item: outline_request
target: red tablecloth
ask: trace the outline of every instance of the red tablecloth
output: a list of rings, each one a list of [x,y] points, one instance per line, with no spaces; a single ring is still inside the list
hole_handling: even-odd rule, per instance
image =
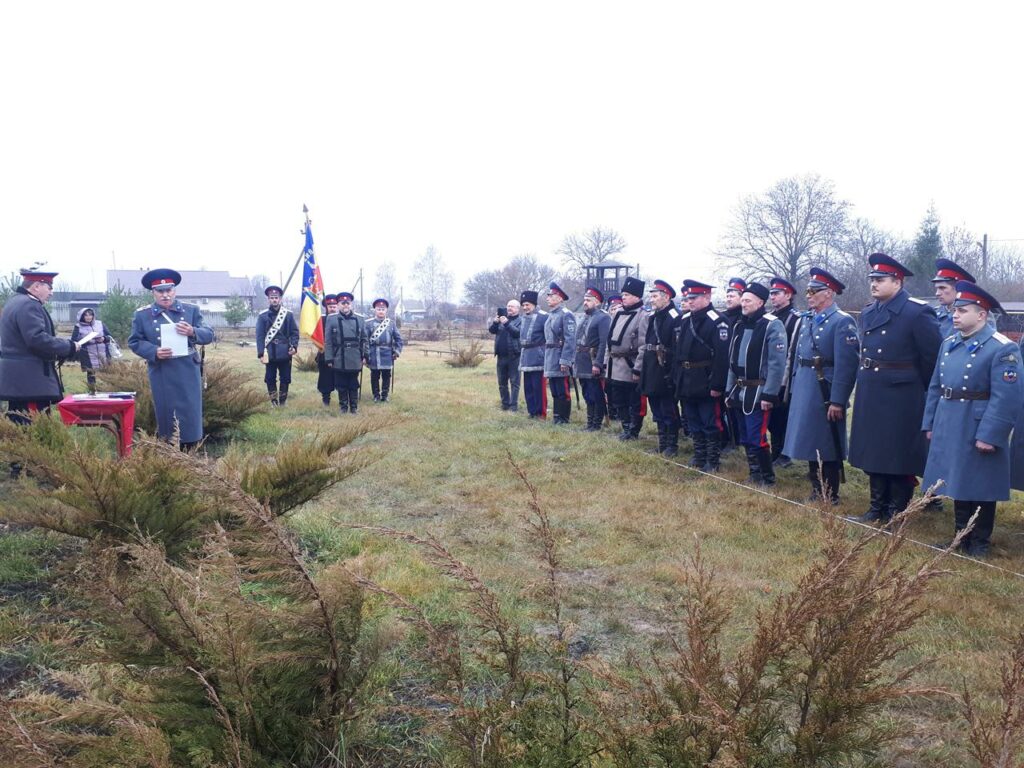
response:
[[[73,396],[67,396],[57,404],[61,417],[65,424],[74,425],[101,426],[111,431],[117,439],[119,454],[123,457],[131,453],[135,411],[135,398],[101,398],[77,399]]]

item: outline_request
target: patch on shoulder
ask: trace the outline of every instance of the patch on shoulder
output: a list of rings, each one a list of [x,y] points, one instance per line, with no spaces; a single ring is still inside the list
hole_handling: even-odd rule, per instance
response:
[[[859,345],[859,339],[856,333],[848,333],[844,340],[846,344],[851,345]]]
[[[1011,383],[1016,382],[1018,377],[1018,373],[1016,369],[1009,368],[1003,371],[1002,375],[1002,379],[1006,382]]]
[[[729,337],[729,327],[725,324],[719,325],[719,339],[723,341],[727,341]]]
[[[998,362],[1005,363],[1012,363],[1017,362],[1017,357],[1015,353],[1011,352],[999,357]]]
[[[927,301],[922,300],[914,297],[908,297],[909,301],[922,306],[930,306]]]
[[[778,318],[777,316],[771,313],[766,312],[764,316],[763,317],[768,320],[777,320]]]
[[[670,308],[668,313],[670,317],[674,319],[678,317],[679,317],[679,313],[677,309],[674,308],[676,307],[671,307],[673,308]]]
[[[775,350],[778,351],[783,351],[786,349],[786,345],[785,341],[780,341],[775,344]]]
[[[709,309],[707,315],[711,320],[716,321],[721,317],[714,309]]]
[[[1014,342],[1004,335],[998,332],[994,332],[991,338],[1002,344],[1010,344]]]

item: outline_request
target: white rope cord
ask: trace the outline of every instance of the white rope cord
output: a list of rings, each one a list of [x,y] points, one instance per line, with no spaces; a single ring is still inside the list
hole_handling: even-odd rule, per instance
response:
[[[726,477],[695,468],[658,454],[658,458],[666,463],[679,467],[696,474],[713,479],[721,483],[728,484],[752,493],[756,493],[820,515],[821,509],[812,505],[784,497],[760,488],[735,481]],[[981,566],[1019,578],[1024,580],[1024,574],[1015,571],[983,560],[967,556],[951,550],[948,555],[975,565]],[[833,516],[852,526],[860,527],[875,532],[880,530],[875,526],[857,521],[843,515],[833,513]],[[935,551],[944,551],[933,545],[905,536],[903,538],[909,543]],[[896,534],[892,531],[887,529],[881,529],[882,534],[891,536]]]

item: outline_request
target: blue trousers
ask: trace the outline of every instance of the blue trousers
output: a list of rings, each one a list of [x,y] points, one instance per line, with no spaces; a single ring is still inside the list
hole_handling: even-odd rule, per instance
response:
[[[740,409],[734,409],[738,423],[740,436],[740,443],[751,448],[768,448],[767,433],[771,411],[763,411],[759,408],[749,415],[745,415]]]
[[[664,426],[671,430],[679,430],[681,423],[678,407],[678,402],[673,394],[667,394],[665,395],[649,395],[648,399],[653,419],[658,426]]]
[[[546,388],[543,371],[527,371],[522,373],[522,386],[524,398],[529,415],[546,419],[547,403]]]
[[[721,414],[721,399],[708,397],[706,398],[688,398],[683,401],[684,411],[688,426],[691,434],[703,433],[709,439],[717,440],[722,429]]]
[[[595,410],[595,417],[603,420],[606,413],[605,382],[603,378],[581,378],[579,381],[581,385],[583,398],[588,406],[593,406]]]

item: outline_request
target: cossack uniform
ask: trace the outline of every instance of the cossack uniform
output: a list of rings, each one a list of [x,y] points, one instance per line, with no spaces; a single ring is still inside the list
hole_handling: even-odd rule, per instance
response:
[[[524,309],[521,314],[520,335],[520,361],[519,370],[522,375],[522,388],[529,418],[546,418],[547,409],[546,384],[544,377],[545,339],[545,330],[548,314],[537,307],[538,291],[526,290],[520,296],[520,305],[528,303],[534,307],[528,314]]]
[[[986,325],[966,339],[959,330],[943,342],[930,384],[921,429],[931,433],[931,443],[924,475],[924,486],[930,488],[941,480],[943,484],[938,492],[954,499],[955,531],[963,529],[979,506],[980,513],[974,528],[960,544],[966,553],[976,557],[987,554],[995,516],[996,502],[1010,498],[1010,434],[1021,412],[1024,398],[1020,349],[1013,341]],[[1002,309],[992,296],[971,282],[961,281],[956,284],[958,306],[974,303],[989,312]]]
[[[784,451],[789,409],[788,377],[784,377],[783,384],[779,394],[779,402],[771,411],[768,427],[771,438],[771,454],[776,466],[783,467],[790,466],[790,458]],[[792,304],[796,289],[790,282],[781,277],[775,276],[769,281],[769,296],[787,294],[791,301],[781,308],[775,308],[773,303],[770,311],[785,327],[787,339],[787,348],[791,355],[800,314]]]
[[[831,502],[838,503],[842,463],[845,459],[847,447],[846,414],[854,387],[859,363],[859,337],[854,319],[832,303],[818,312],[808,311],[800,314],[794,346],[790,356],[790,399],[786,438],[783,453],[791,458],[808,462],[808,474],[816,501],[824,496],[820,481],[824,477]],[[825,270],[813,268],[808,286],[809,291],[831,290],[838,296],[846,287]],[[842,409],[841,419],[832,422],[827,415],[831,405]]]
[[[928,449],[924,434],[919,429],[928,389],[941,341],[934,310],[924,302],[911,297],[905,289],[901,289],[886,302],[875,301],[865,307],[860,316],[861,359],[856,382],[857,395],[853,414],[849,454],[850,463],[868,473],[870,481],[870,509],[859,518],[862,522],[886,521],[905,508],[913,494],[917,478],[924,470]],[[884,254],[873,254],[869,259],[871,267],[870,277],[895,277],[901,280],[913,274],[894,259]]]
[[[371,381],[371,390],[375,402],[387,402],[390,395],[393,371],[396,361],[401,354],[404,347],[404,342],[396,325],[392,319],[385,315],[384,319],[371,318],[366,321],[368,352],[367,358]],[[382,307],[388,310],[389,302],[383,298],[374,299],[372,306],[375,310]]]
[[[629,307],[624,300],[621,308],[615,312],[609,324],[606,359],[606,372],[609,390],[609,398],[622,424],[621,440],[637,440],[641,429],[646,409],[646,400],[641,394],[635,368],[644,336],[642,332],[646,327],[646,312],[643,307],[642,299],[646,284],[636,278],[630,277],[625,279],[621,290],[630,303]]]
[[[646,323],[641,329],[643,333],[643,343],[633,370],[640,375],[640,390],[650,405],[652,416],[658,428],[659,443],[657,452],[669,456],[675,456],[678,452],[678,439],[681,423],[672,375],[673,371],[672,359],[674,339],[681,315],[672,301],[676,295],[675,289],[664,280],[655,280],[651,290],[661,292],[668,297],[668,304],[664,307],[653,311],[645,317]]]
[[[255,332],[258,358],[265,361],[266,370],[264,379],[272,405],[286,405],[291,380],[292,366],[292,357],[298,349],[299,339],[299,328],[294,316],[289,310],[282,306],[268,308],[261,312],[257,319]],[[284,292],[279,286],[268,286],[265,290],[265,295],[269,297],[273,294],[280,298]]]
[[[549,311],[544,327],[545,348],[544,359],[544,375],[548,381],[552,398],[553,420],[555,424],[569,424],[571,413],[570,383],[573,373],[576,348],[576,318],[563,304]],[[553,281],[549,286],[549,291],[562,297],[563,301],[568,301],[568,295]]]
[[[321,395],[324,406],[330,406],[330,394],[335,391],[334,375],[333,370],[328,366],[323,349],[319,349],[315,357],[318,371],[317,384],[317,390]],[[323,299],[323,305],[327,313],[320,318],[321,330],[320,337],[326,340],[326,318],[336,310],[337,304],[337,297],[333,294],[326,294]]]
[[[587,409],[587,431],[600,431],[606,414],[605,377],[608,332],[612,317],[598,306],[589,310],[585,310],[583,317],[577,322],[575,370],[581,385],[582,393]],[[600,303],[604,301],[603,293],[596,288],[588,288],[585,293]]]
[[[336,390],[338,394],[341,413],[357,414],[360,390],[359,375],[365,362],[368,358],[368,341],[365,318],[350,310],[327,316],[325,324],[325,357],[327,364],[334,372]],[[337,295],[339,306],[350,307],[354,297],[351,293],[343,292]]]
[[[722,429],[722,395],[725,391],[728,373],[728,354],[730,327],[726,319],[710,305],[682,315],[675,341],[673,356],[673,378],[676,398],[681,402],[694,445],[694,453],[690,466],[710,472],[718,472],[721,452],[720,436]],[[686,297],[711,296],[712,286],[687,278],[682,289]]]
[[[953,261],[945,258],[938,258],[936,262],[936,274],[931,281],[935,285],[942,283],[948,284],[955,290],[956,282],[963,281],[973,283],[977,282],[973,275]],[[945,340],[956,332],[953,323],[953,302],[946,306],[940,302],[935,310],[939,328],[940,337]],[[994,331],[995,326],[990,319],[990,323]]]

